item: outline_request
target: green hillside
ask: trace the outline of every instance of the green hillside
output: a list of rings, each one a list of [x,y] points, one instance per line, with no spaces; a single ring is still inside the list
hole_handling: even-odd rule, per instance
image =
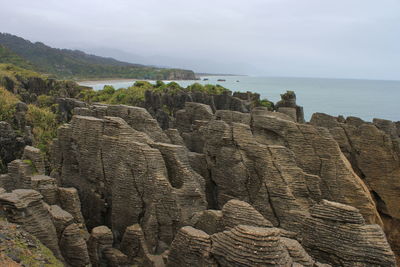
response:
[[[164,80],[181,79],[195,79],[194,72],[189,70],[158,68],[142,65],[123,62],[114,59],[90,55],[78,50],[59,49],[50,47],[40,42],[33,43],[20,37],[5,33],[0,33],[0,43],[3,47],[0,51],[0,63],[11,63],[18,66],[53,75],[61,79],[85,79],[108,78],[123,78]]]

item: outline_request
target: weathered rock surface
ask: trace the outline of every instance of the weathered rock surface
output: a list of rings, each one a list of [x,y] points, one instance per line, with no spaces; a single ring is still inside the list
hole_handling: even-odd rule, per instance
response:
[[[59,129],[59,138],[54,144],[54,173],[61,185],[79,188],[84,217],[89,228],[104,224],[111,228],[115,237],[120,240],[127,227],[137,223],[141,224],[150,249],[155,251],[163,243],[170,244],[177,230],[183,222],[189,221],[193,213],[206,209],[204,189],[204,182],[201,176],[193,171],[188,162],[186,150],[179,146],[154,142],[151,138],[144,133],[132,129],[126,122],[119,118],[111,117],[98,118],[82,116],[74,116],[70,125],[65,125]]]
[[[318,175],[320,179],[319,185],[321,190],[321,194],[323,198],[350,205],[357,207],[368,222],[382,224],[381,218],[377,212],[375,204],[367,187],[357,174],[353,170],[350,164],[341,151],[339,147],[328,131],[323,128],[316,128],[311,125],[302,124],[298,124],[269,115],[254,115],[252,122],[252,130],[256,140],[260,143],[270,145],[281,145],[287,147],[294,154],[295,163],[290,164],[300,167],[305,172],[314,175]]]
[[[338,118],[321,113],[314,113],[310,122],[314,125],[328,128],[330,133],[337,142],[344,154],[350,162],[353,168],[363,180],[377,203],[377,207],[382,217],[384,224],[384,228],[389,241],[397,255],[400,255],[400,158],[400,139],[396,132],[396,127],[395,123],[385,120],[381,120],[375,119],[373,123],[367,123],[357,118],[352,117],[342,121]]]
[[[62,259],[58,243],[57,233],[52,221],[49,213],[42,200],[42,196],[37,191],[25,189],[18,189],[8,193],[4,193],[0,195],[0,204],[3,208],[5,215],[9,221],[20,225],[28,232],[33,235],[49,248],[50,248],[57,258]]]
[[[10,124],[4,121],[0,121],[0,173],[4,173],[8,170],[6,169],[7,164],[16,159],[21,158],[23,150],[26,145],[31,145],[32,143],[30,136],[25,134],[22,137],[15,132]]]
[[[234,199],[229,201],[224,205],[222,209],[223,219],[224,226],[229,229],[234,227],[238,225],[247,225],[261,227],[273,227],[273,225],[267,220],[257,211],[249,204],[243,201]]]
[[[157,142],[170,143],[169,139],[159,126],[156,120],[152,118],[150,114],[144,108],[124,105],[93,105],[86,108],[75,108],[73,112],[77,115],[90,116],[101,118],[108,116],[113,117],[117,117],[121,118],[127,123],[134,129],[138,131],[142,132],[148,135],[153,140]]]
[[[108,248],[112,248],[113,242],[113,236],[112,232],[108,227],[104,226],[99,226],[94,228],[93,227],[90,237],[88,241],[88,249],[91,262],[94,267],[101,266],[107,263],[107,261],[103,254],[103,251]]]
[[[293,262],[285,246],[280,239],[279,229],[273,228],[264,228],[249,226],[239,225],[230,230],[215,234],[211,236],[212,244],[211,252],[217,260],[220,266],[224,267],[227,266],[291,266]]]
[[[293,120],[300,123],[304,123],[305,122],[304,118],[304,114],[303,107],[297,105],[296,102],[296,96],[294,92],[292,91],[288,91],[286,93],[282,94],[281,95],[281,99],[275,106],[275,107],[277,111],[285,114],[292,118]]]
[[[45,174],[45,162],[44,157],[40,150],[34,147],[30,146],[25,146],[24,151],[22,156],[22,160],[27,160],[31,161],[34,167],[37,174]]]
[[[81,231],[80,227],[77,224],[73,223],[66,227],[63,231],[62,235],[59,242],[62,253],[66,262],[72,266],[87,266],[90,262],[88,251],[85,239],[84,240],[84,235]]]
[[[365,224],[361,216],[354,207],[324,200],[311,209],[311,217],[306,219],[302,245],[311,252],[314,257],[322,262],[328,262],[335,266],[396,266],[395,257],[391,249],[381,228],[377,225]]]
[[[168,258],[168,262],[167,266],[170,267],[180,266],[185,267],[197,266],[202,267],[209,267],[218,266],[214,259],[211,256],[211,239],[209,235],[202,231],[189,226],[187,226],[180,229],[171,245],[171,249]]]

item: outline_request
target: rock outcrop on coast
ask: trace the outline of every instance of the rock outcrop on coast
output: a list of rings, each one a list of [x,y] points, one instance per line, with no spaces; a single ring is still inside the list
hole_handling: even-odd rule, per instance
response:
[[[399,167],[399,124],[381,120],[367,123],[355,118],[337,118],[315,113],[310,123],[304,123],[303,110],[296,104],[294,92],[287,92],[275,106],[275,111],[260,107],[243,105],[251,96],[235,95],[242,105],[227,104],[234,96],[221,96],[222,100],[190,101],[186,99],[171,104],[176,110],[166,124],[157,119],[154,101],[147,108],[119,105],[89,104],[63,99],[67,123],[59,128],[51,150],[51,173],[46,173],[45,162],[39,151],[29,146],[25,147],[20,159],[9,162],[8,173],[0,176],[0,205],[3,211],[1,215],[38,239],[66,266],[157,266],[326,266],[396,266],[396,254],[398,250]]]
[[[346,119],[335,117],[321,113],[317,113],[312,116],[310,123],[314,125],[327,128],[332,136],[338,144],[341,150],[351,164],[355,172],[361,177],[377,204],[377,208],[383,221],[386,234],[388,239],[397,255],[400,255],[400,147],[400,137],[396,123],[387,120],[375,119],[371,122],[365,122],[358,118],[350,117]]]

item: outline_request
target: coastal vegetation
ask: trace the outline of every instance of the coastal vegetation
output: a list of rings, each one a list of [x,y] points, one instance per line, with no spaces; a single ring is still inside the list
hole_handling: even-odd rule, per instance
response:
[[[199,92],[214,95],[219,95],[230,90],[218,85],[210,85],[212,84],[203,85],[195,83],[186,87],[187,88],[181,86],[175,82],[164,83],[163,81],[158,81],[154,84],[147,81],[136,81],[133,85],[127,88],[116,89],[112,86],[107,85],[101,90],[96,91],[92,90],[83,90],[78,97],[84,101],[90,103],[99,102],[109,104],[141,105],[145,99],[145,92],[149,90],[155,93],[167,93],[171,95],[177,94],[180,92]]]

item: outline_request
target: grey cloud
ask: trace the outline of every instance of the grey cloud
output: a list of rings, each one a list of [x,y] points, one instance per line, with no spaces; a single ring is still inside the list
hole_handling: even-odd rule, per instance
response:
[[[107,1],[81,0],[59,1],[53,0],[31,1],[14,0],[13,2],[0,0],[0,31],[12,33],[34,41],[41,41],[55,47],[66,48],[78,48],[88,52],[117,57],[122,60],[137,60],[141,63],[164,65],[189,68],[203,72],[227,72],[274,76],[291,76],[400,79],[400,49],[398,45],[400,37],[400,2],[395,0],[338,0],[334,1],[308,0],[216,0],[212,1],[164,0],[131,1],[123,0]]]

